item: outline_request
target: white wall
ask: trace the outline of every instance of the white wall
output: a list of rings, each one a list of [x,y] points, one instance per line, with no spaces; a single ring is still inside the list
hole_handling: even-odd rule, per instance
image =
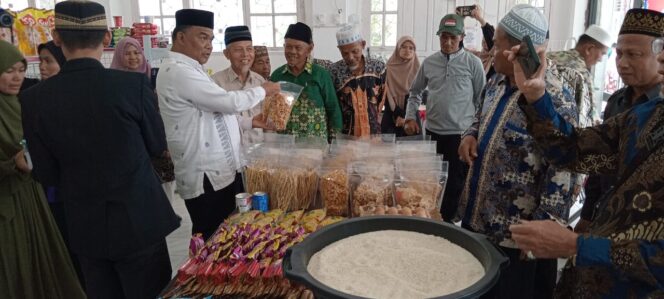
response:
[[[439,50],[438,38],[435,34],[440,20],[445,14],[453,13],[456,6],[479,4],[484,8],[485,19],[494,26],[509,10],[517,0],[402,0],[399,4],[398,36],[410,35],[415,38],[417,45],[417,55],[423,58]],[[314,57],[336,61],[341,58],[336,47],[336,41],[335,34],[338,28],[336,15],[345,23],[350,15],[357,15],[362,25],[368,18],[368,13],[369,0],[304,0],[304,8],[303,21],[311,26],[313,30],[314,48]],[[568,40],[578,37],[584,31],[586,11],[588,0],[546,0],[545,14],[549,17],[551,35],[550,50],[561,50],[572,45]],[[125,25],[138,21],[137,0],[93,0],[100,2],[106,7],[109,17],[113,15],[123,15]],[[214,53],[205,67],[217,71],[230,66],[222,53]],[[285,60],[282,50],[269,53],[273,69],[284,64]],[[481,36],[481,31],[478,22],[470,18],[465,18],[465,25],[468,32],[472,31]],[[372,53],[379,53],[386,57],[392,54],[392,48],[371,48]],[[368,25],[364,25],[363,35],[368,36]],[[324,21],[318,20],[320,15]]]

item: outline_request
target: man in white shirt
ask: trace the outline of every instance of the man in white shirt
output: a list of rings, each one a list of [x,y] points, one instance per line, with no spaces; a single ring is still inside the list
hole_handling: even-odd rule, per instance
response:
[[[267,96],[275,94],[280,90],[278,84],[269,82],[257,87],[246,90],[228,92],[217,85],[207,74],[202,65],[207,62],[212,51],[214,14],[207,11],[191,9],[183,9],[176,12],[176,27],[172,33],[173,45],[170,55],[161,66],[157,79],[157,89],[160,109],[164,122],[168,145],[175,167],[175,174],[178,193],[185,200],[185,204],[192,221],[192,233],[202,233],[206,239],[213,233],[221,222],[232,213],[235,207],[234,195],[244,191],[238,171],[241,167],[240,160],[241,136],[236,114],[254,107]]]
[[[230,61],[231,66],[219,72],[215,73],[212,77],[217,84],[227,91],[247,90],[261,85],[267,81],[260,75],[250,70],[255,57],[251,34],[247,26],[232,26],[227,28],[226,27],[224,39],[226,47],[223,52],[224,56]],[[254,118],[262,112],[262,104],[258,104],[251,109],[241,112],[238,116],[242,137],[242,144],[261,142],[263,139],[263,130],[260,128],[256,128]]]

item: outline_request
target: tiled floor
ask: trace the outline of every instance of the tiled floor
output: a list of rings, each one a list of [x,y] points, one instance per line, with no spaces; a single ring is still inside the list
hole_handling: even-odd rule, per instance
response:
[[[181,226],[167,237],[167,242],[173,274],[177,273],[177,270],[186,260],[188,256],[188,250],[191,232],[192,223],[183,201],[176,193],[175,199],[171,203],[175,211],[182,219]]]

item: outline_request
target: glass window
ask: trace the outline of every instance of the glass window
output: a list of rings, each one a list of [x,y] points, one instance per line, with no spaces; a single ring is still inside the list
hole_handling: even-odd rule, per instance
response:
[[[261,45],[269,47],[274,47],[273,32],[273,25],[271,16],[251,16],[251,28],[253,43],[255,45]],[[279,46],[283,46],[283,43],[279,45]]]
[[[215,13],[214,21],[215,19],[214,30],[215,38],[213,41],[213,51],[217,52],[223,50],[225,47],[223,36],[225,29],[230,26],[244,25],[243,3],[242,0],[226,0],[222,1],[214,0],[194,0],[194,8],[210,11]]]
[[[226,28],[230,26],[246,25],[250,27],[255,44],[271,47],[283,47],[283,37],[289,25],[298,21],[298,4],[301,4],[302,0],[138,0],[139,12],[142,21],[147,17],[152,17],[155,24],[159,26],[159,34],[170,35],[175,26],[175,12],[180,9],[189,7],[213,12],[215,16],[214,31],[215,37],[213,44],[214,51],[220,51],[224,49],[223,35]],[[30,0],[34,1],[53,1],[51,0]],[[8,0],[0,0],[1,4]],[[10,0],[14,1],[29,1],[27,0]],[[395,2],[398,0],[390,0],[388,2]]]
[[[397,14],[386,14],[385,16],[384,31],[384,39],[385,45],[390,46],[395,46],[397,41]]]
[[[398,7],[398,1],[396,0],[386,0],[386,5],[385,10],[388,11],[397,11]]]
[[[183,8],[183,4],[182,0],[159,0],[161,1],[162,11],[162,15],[172,15],[174,16],[176,11],[181,9]]]
[[[251,13],[254,14],[268,14],[272,13],[272,0],[250,0],[250,5]]]
[[[175,28],[176,22],[174,17],[166,17],[162,19],[163,28],[161,28],[161,32],[165,35],[171,35],[174,28]]]
[[[139,3],[139,11],[141,16],[157,16],[161,15],[160,9],[159,0],[140,0]]]
[[[372,14],[371,17],[371,35],[370,33],[371,46],[382,46],[383,44],[383,38],[382,40],[383,34],[382,30],[383,28],[383,15],[379,14]]]
[[[249,2],[249,18],[250,26],[253,38],[254,45],[262,45],[273,48],[283,46],[285,33],[289,25],[297,22],[297,0],[245,0]]]
[[[274,5],[275,13],[290,13],[294,14],[297,12],[296,1],[294,0],[274,0]]]
[[[398,0],[371,0],[370,35],[370,46],[377,47],[392,47],[396,45],[397,37],[397,24],[398,16],[397,12],[398,6]]]
[[[138,2],[139,6],[139,14],[141,18],[140,22],[144,22],[146,17],[153,17],[153,23],[159,27],[158,34],[170,35],[175,26],[175,15],[176,11],[185,8],[184,1],[182,0],[141,0]],[[130,26],[129,24],[124,26]]]
[[[371,11],[374,12],[382,12],[383,10],[383,1],[381,0],[371,0]]]
[[[595,81],[596,86],[602,86],[603,91],[610,94],[623,87],[624,85],[617,71],[616,61],[616,53],[615,48],[610,48],[604,60],[595,66],[595,77],[599,79],[603,79],[603,82]],[[632,0],[616,0],[614,5],[599,8],[599,25],[607,30],[611,36],[613,41],[617,41],[619,30],[626,13],[633,5]]]
[[[287,30],[289,25],[297,22],[297,17],[294,15],[290,15],[286,16],[275,16],[275,25],[274,29],[275,41],[275,46],[280,47],[284,44],[284,36]]]

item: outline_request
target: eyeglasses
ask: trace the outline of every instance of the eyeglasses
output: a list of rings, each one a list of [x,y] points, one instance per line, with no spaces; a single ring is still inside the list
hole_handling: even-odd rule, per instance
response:
[[[657,55],[661,53],[664,47],[664,38],[659,37],[661,38],[657,38],[651,42],[651,47],[653,54]]]

